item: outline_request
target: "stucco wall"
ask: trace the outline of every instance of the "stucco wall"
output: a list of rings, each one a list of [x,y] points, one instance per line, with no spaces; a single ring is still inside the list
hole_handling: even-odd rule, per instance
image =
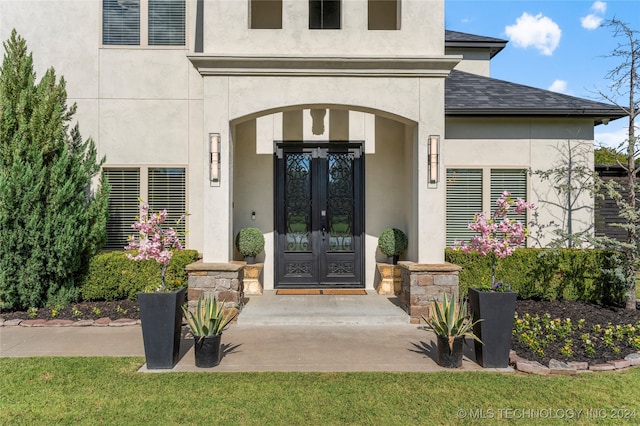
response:
[[[450,48],[446,48],[446,55],[458,55],[463,56],[463,60],[454,68],[457,70],[490,77],[490,54],[489,49],[480,50],[476,49]]]
[[[446,148],[448,154],[444,164],[448,168],[484,168],[486,176],[494,168],[525,168],[534,171],[543,171],[566,166],[570,146],[573,151],[573,161],[582,161],[587,168],[593,169],[593,122],[588,119],[462,119],[447,119]],[[528,180],[529,201],[535,203],[539,214],[539,223],[545,225],[552,222],[566,226],[566,210],[559,206],[567,205],[564,196],[560,196],[548,182],[533,173]],[[593,220],[593,198],[586,192],[580,192],[574,210],[572,223],[574,232],[588,229]],[[552,237],[549,227],[540,242],[545,245]],[[494,201],[484,197],[484,210],[488,211]],[[535,245],[534,241],[530,240],[529,245]]]
[[[309,30],[308,2],[297,0],[283,0],[282,29],[265,29],[253,30],[249,29],[249,12],[248,1],[241,0],[225,1],[204,0],[204,52],[214,54],[255,55],[369,55],[374,56],[397,55],[442,55],[444,43],[444,1],[402,0],[400,30],[367,31],[367,0],[342,0],[342,17],[340,30]]]

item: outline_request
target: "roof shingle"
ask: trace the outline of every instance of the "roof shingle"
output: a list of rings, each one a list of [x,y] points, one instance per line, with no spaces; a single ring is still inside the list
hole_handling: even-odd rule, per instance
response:
[[[528,86],[518,84],[474,74],[453,70],[445,81],[445,111],[447,116],[465,115],[470,116],[553,116],[560,117],[577,116],[594,118],[596,124],[601,124],[605,120],[614,120],[627,115],[619,106],[584,99]]]

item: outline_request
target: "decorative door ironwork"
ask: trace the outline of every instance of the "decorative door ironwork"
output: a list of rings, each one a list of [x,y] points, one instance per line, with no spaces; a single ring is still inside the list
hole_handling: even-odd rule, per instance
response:
[[[362,280],[363,184],[363,171],[361,153],[361,144],[351,143],[347,144],[331,143],[308,145],[304,143],[287,143],[278,144],[276,158],[276,287],[364,287]]]

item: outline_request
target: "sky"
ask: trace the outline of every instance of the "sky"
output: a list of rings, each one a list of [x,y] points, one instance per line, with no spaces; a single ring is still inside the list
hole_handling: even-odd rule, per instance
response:
[[[504,39],[508,41],[507,45],[491,62],[491,77],[592,100],[606,102],[597,92],[610,93],[611,80],[606,77],[607,73],[620,64],[620,60],[606,57],[624,40],[613,36],[612,29],[601,25],[607,20],[615,18],[626,23],[632,29],[640,32],[640,0],[612,0],[608,1],[578,0],[445,0],[445,29]],[[623,118],[595,127],[595,141],[597,146],[616,147],[626,139],[628,120]]]

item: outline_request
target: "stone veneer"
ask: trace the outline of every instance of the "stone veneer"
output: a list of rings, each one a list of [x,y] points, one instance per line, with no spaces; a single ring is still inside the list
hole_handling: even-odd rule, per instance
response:
[[[233,308],[242,309],[244,295],[243,288],[244,263],[240,264],[232,263],[206,263],[199,261],[186,266],[188,277],[188,294],[187,296],[189,307],[193,308],[197,303],[199,296],[214,296],[217,300],[224,301],[226,308]]]
[[[458,285],[458,275],[461,267],[450,263],[434,264],[419,264],[411,262],[403,261],[398,263],[401,269],[401,275],[402,279],[401,290],[399,297],[401,304],[410,316],[410,324],[417,324],[423,323],[422,316],[428,317],[430,315],[431,303],[435,300],[440,301],[444,292],[457,299],[459,294]]]

